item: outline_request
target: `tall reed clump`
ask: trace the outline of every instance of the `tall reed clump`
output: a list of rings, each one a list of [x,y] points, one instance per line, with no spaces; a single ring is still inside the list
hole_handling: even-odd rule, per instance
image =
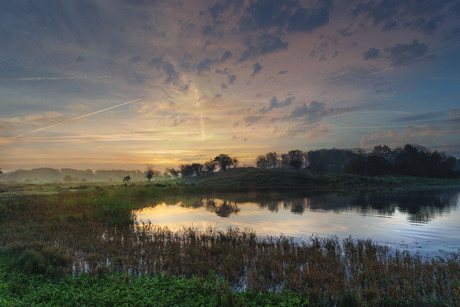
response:
[[[188,228],[175,232],[149,224],[135,224],[131,212],[134,206],[124,197],[122,192],[102,191],[89,191],[80,193],[64,193],[50,196],[13,198],[0,203],[0,252],[15,258],[17,267],[28,273],[39,273],[54,277],[70,272],[75,275],[89,273],[98,276],[110,272],[119,272],[133,276],[165,273],[177,276],[206,278],[212,276],[225,279],[234,291],[251,291],[255,293],[270,291],[277,293],[287,290],[300,294],[314,304],[327,305],[351,304],[360,305],[437,304],[455,306],[460,304],[460,255],[426,260],[406,252],[395,252],[366,240],[348,239],[340,242],[337,238],[312,238],[308,241],[298,242],[287,236],[260,238],[251,230],[229,229],[225,231],[208,230],[203,232]]]

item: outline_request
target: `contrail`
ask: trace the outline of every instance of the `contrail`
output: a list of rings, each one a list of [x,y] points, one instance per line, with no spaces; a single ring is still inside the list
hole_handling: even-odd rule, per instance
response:
[[[86,77],[81,77],[72,76],[68,77],[30,77],[10,78],[0,78],[0,81],[33,81],[52,80],[66,80],[85,79],[99,79],[106,78],[106,76],[98,76],[90,78]]]
[[[408,62],[400,63],[402,64],[392,65],[375,72],[368,74],[367,77],[370,77],[375,75],[378,74],[398,68],[405,65],[414,63],[428,58],[435,55],[443,53],[452,49],[457,48],[460,44],[455,44],[455,45],[447,47],[443,49],[436,51],[433,53],[420,57]]]
[[[90,113],[73,118],[69,119],[44,127],[33,130],[27,133],[20,134],[9,138],[10,139],[15,139],[25,135],[26,134],[34,133],[60,125],[71,122],[75,121],[91,116],[107,111],[126,105],[136,102],[140,101],[142,99],[140,98],[136,98],[136,99],[125,102],[111,107],[100,110]]]

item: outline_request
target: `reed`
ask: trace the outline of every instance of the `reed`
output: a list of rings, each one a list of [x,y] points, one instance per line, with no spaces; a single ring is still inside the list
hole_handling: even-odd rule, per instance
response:
[[[208,230],[203,232],[188,228],[176,232],[150,224],[135,224],[131,212],[137,206],[128,200],[134,195],[120,189],[105,189],[41,196],[25,196],[3,199],[0,205],[0,253],[14,260],[12,266],[26,274],[40,274],[55,278],[71,275],[75,278],[85,275],[102,277],[108,274],[125,274],[127,279],[164,274],[189,278],[215,278],[225,280],[229,288],[222,287],[219,291],[235,293],[279,293],[285,291],[295,293],[317,305],[335,305],[353,303],[357,305],[401,304],[414,305],[418,304],[427,305],[436,304],[454,306],[460,304],[460,259],[458,254],[441,258],[425,259],[405,252],[393,251],[367,240],[358,240],[351,238],[341,241],[336,238],[313,238],[300,242],[288,237],[259,237],[249,229],[229,229],[225,231]]]

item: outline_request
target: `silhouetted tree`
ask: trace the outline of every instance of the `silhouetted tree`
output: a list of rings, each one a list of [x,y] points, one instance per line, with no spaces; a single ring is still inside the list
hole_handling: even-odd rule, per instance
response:
[[[265,156],[263,155],[259,155],[256,159],[256,166],[259,168],[267,168],[269,167],[269,163]]]
[[[239,160],[236,158],[232,158],[232,162],[233,168],[237,168],[239,164]]]
[[[214,158],[214,160],[218,166],[219,166],[222,171],[226,171],[226,169],[230,166],[234,164],[234,159],[233,159],[229,156],[225,154],[220,154]]]
[[[203,165],[199,163],[194,163],[190,165],[193,170],[194,175],[199,176],[203,174]]]
[[[367,172],[367,156],[365,152],[362,149],[358,148],[354,154],[353,157],[349,163],[345,166],[344,171],[356,174],[365,175]]]
[[[276,152],[270,152],[265,155],[267,156],[265,156],[268,163],[268,167],[273,168],[274,168],[278,167],[280,163],[278,155]]]
[[[288,152],[289,161],[289,165],[295,169],[297,170],[303,167],[305,163],[306,159],[306,157],[305,153],[300,150],[292,150]]]
[[[348,166],[355,156],[356,154],[349,150],[332,148],[334,149],[323,149],[311,151],[307,153],[308,168],[311,172],[316,174],[335,173],[339,173],[344,172],[349,168]]]
[[[166,176],[170,176],[174,178],[175,178],[179,177],[180,173],[180,170],[177,170],[173,168],[166,168],[165,173]]]
[[[148,179],[149,183],[150,181],[155,175],[155,171],[152,166],[148,166],[146,172],[144,173],[145,177]]]
[[[214,171],[216,167],[216,162],[215,162],[212,160],[205,162],[204,167],[205,171],[208,173],[214,172]]]
[[[372,157],[373,156],[381,157],[387,160],[388,162],[393,163],[394,161],[395,156],[394,152],[389,146],[385,145],[376,145],[371,153]]]
[[[374,176],[387,174],[390,172],[391,168],[391,163],[386,159],[382,156],[375,155],[371,154],[372,155],[369,155],[366,162],[367,162],[366,169],[367,167],[367,174]]]
[[[280,161],[281,167],[286,168],[288,168],[290,166],[290,162],[289,155],[284,153],[284,154],[281,155],[281,163]]]
[[[403,175],[414,176],[427,176],[425,167],[428,161],[428,157],[425,146],[406,144],[403,149],[399,150],[397,155],[395,158],[395,163],[394,167],[396,172]]]
[[[193,176],[194,172],[194,170],[191,165],[192,164],[182,164],[184,165],[180,165],[180,172],[183,178],[184,177],[188,177]]]

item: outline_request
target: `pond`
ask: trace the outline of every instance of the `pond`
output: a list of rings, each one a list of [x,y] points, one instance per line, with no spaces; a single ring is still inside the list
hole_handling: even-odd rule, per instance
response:
[[[460,252],[460,190],[451,190],[375,191],[352,191],[288,194],[271,193],[259,194],[232,194],[173,197],[159,201],[149,202],[145,208],[133,212],[138,224],[150,222],[159,226],[166,226],[173,231],[186,227],[193,227],[200,230],[205,230],[211,227],[217,230],[225,230],[230,227],[235,228],[251,228],[260,236],[275,236],[284,235],[307,241],[312,236],[325,237],[336,236],[340,239],[349,238],[370,239],[377,243],[426,256],[439,256],[454,252]]]

